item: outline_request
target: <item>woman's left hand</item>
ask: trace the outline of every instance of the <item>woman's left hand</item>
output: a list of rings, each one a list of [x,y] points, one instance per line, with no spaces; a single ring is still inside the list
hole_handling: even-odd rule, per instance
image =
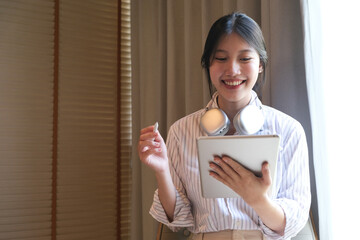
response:
[[[224,156],[222,157],[215,157],[213,162],[209,163],[211,168],[210,175],[212,176],[229,187],[243,198],[246,203],[253,207],[258,205],[268,197],[267,192],[271,184],[271,180],[269,167],[267,162],[262,163],[262,177],[258,177],[252,172],[248,170],[240,164],[229,157]]]

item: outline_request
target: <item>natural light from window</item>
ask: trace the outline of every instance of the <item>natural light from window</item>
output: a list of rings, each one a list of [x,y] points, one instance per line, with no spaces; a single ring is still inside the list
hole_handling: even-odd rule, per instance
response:
[[[359,238],[358,232],[360,195],[359,191],[360,175],[360,133],[359,129],[360,119],[360,77],[359,73],[360,67],[360,36],[359,17],[360,2],[349,0],[340,1],[332,0],[334,1],[323,0],[321,4],[322,18],[322,67],[324,103],[326,137],[329,168],[330,204],[332,228],[332,239],[352,239]]]

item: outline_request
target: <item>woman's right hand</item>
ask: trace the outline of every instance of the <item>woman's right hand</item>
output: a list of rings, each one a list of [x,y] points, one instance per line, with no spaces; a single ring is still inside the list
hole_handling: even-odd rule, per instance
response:
[[[169,169],[166,146],[164,141],[162,137],[158,131],[154,132],[154,126],[152,125],[141,130],[138,145],[138,153],[141,161],[155,171],[155,173],[162,173]]]
[[[158,193],[160,201],[169,220],[172,221],[174,217],[174,212],[176,200],[176,196],[175,187],[173,183],[168,162],[167,149],[165,143],[163,139],[158,131],[154,132],[154,126],[150,126],[141,130],[138,146],[138,153],[141,161],[155,171],[155,175],[158,183]]]

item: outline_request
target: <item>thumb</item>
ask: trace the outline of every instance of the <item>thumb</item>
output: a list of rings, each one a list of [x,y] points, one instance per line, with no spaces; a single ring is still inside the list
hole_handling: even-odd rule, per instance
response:
[[[264,162],[262,165],[262,176],[263,174],[262,179],[264,184],[268,186],[270,186],[272,181],[270,175],[270,171],[268,162]]]

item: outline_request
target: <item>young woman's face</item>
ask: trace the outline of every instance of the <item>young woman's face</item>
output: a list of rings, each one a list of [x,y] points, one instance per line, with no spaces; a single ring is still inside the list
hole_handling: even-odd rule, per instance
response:
[[[212,61],[209,69],[211,81],[219,93],[219,100],[222,104],[233,103],[243,107],[247,105],[251,98],[251,90],[257,81],[258,75],[262,70],[258,53],[242,38],[237,34],[233,33],[225,36],[220,40],[219,44],[212,57]]]

